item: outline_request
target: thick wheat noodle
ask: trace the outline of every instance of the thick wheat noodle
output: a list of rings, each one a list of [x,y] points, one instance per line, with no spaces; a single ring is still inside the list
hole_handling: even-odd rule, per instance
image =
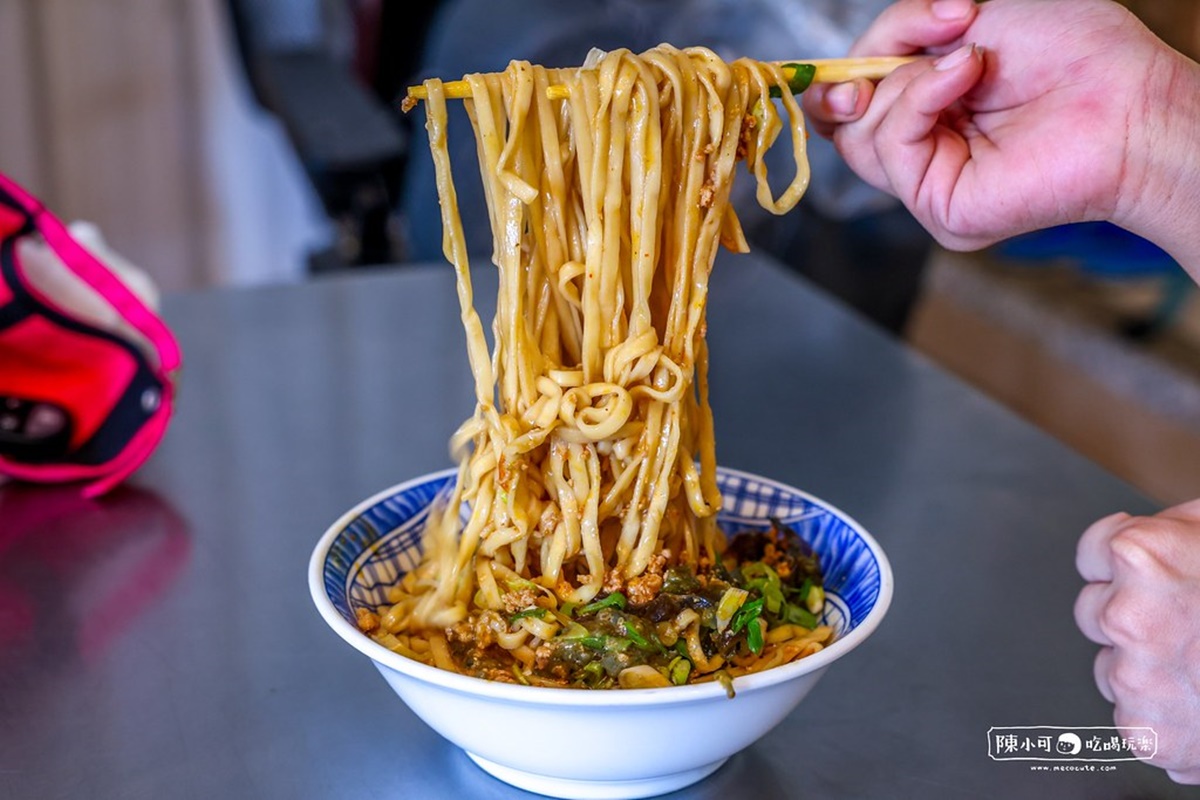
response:
[[[727,64],[706,49],[661,46],[639,56],[626,51],[594,52],[578,70],[552,70],[516,61],[502,74],[466,76],[472,95],[465,102],[474,129],[499,281],[491,351],[474,304],[470,267],[446,141],[446,99],[439,80],[426,81],[428,127],[444,230],[444,252],[454,267],[477,408],[451,440],[461,464],[453,488],[428,524],[422,563],[407,577],[389,618],[408,634],[404,647],[446,661],[445,639],[437,631],[473,615],[526,667],[537,642],[554,636],[557,622],[524,618],[512,632],[502,616],[505,592],[522,580],[534,582],[551,604],[591,601],[610,580],[636,580],[657,557],[695,564],[718,555],[716,460],[707,382],[706,311],[709,275],[719,243],[740,251],[747,247],[729,200],[736,161],[744,158],[756,180],[758,202],[773,213],[783,213],[797,203],[809,182],[803,120],[779,66],[746,60]],[[786,128],[795,154],[796,176],[777,198],[772,195],[764,155]],[[716,669],[698,650],[694,623],[685,636],[697,664]],[[549,84],[569,85],[569,99],[559,104],[546,98]],[[769,95],[778,86],[786,122]]]

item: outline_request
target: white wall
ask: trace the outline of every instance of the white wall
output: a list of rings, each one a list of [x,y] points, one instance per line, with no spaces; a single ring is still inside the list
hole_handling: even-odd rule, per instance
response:
[[[254,105],[243,85],[221,0],[0,0],[0,169],[29,187],[61,217],[97,222],[112,246],[148,271],[165,291],[232,283],[243,284],[302,278],[306,252],[328,239],[327,223],[276,122]]]

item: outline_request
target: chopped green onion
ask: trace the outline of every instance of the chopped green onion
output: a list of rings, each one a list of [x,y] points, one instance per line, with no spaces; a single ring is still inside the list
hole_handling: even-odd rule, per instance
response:
[[[744,585],[746,589],[759,592],[765,599],[768,612],[774,614],[778,614],[784,601],[784,593],[780,578],[777,572],[763,562],[754,562],[743,566],[741,570],[743,575],[747,580]]]
[[[661,653],[666,651],[656,635],[652,633],[648,636],[643,634],[627,617],[624,621],[624,628],[630,640],[638,647],[645,650],[650,650]]]
[[[785,65],[785,69],[790,67],[794,72],[788,83],[789,87],[793,94],[799,94],[804,92],[812,83],[816,74],[816,69],[815,65],[806,63],[793,63]]]
[[[788,63],[783,65],[784,70],[791,70],[792,74],[788,81],[788,88],[794,94],[803,93],[812,83],[816,73],[816,65],[804,63]],[[771,87],[770,92],[771,97],[780,97],[782,94],[778,87]]]
[[[535,583],[527,579],[519,577],[507,577],[504,582],[506,587],[509,591],[518,591],[526,589],[538,590],[540,587]]]
[[[559,610],[562,614],[569,618],[574,616],[575,611],[578,607],[578,603],[568,602],[564,602]]]
[[[756,618],[748,624],[747,631],[747,644],[752,653],[756,655],[761,653],[764,645],[763,632],[763,626],[758,618]]]
[[[737,633],[749,623],[758,619],[761,615],[764,605],[764,599],[761,597],[743,604],[733,618],[731,625],[731,629],[733,633]]]
[[[631,643],[631,639],[604,635],[590,635],[580,639],[581,644],[591,649],[596,650],[610,652],[620,652],[626,650]]]
[[[787,603],[784,608],[781,617],[784,622],[791,624],[796,624],[811,630],[817,626],[817,619],[814,614],[804,607],[790,603]]]
[[[674,659],[670,664],[668,668],[669,678],[674,685],[683,685],[687,683],[690,673],[692,669],[692,665],[689,659],[679,656]]]
[[[625,596],[620,592],[612,592],[604,598],[584,606],[578,610],[579,614],[585,615],[594,613],[605,608],[609,608],[613,607],[623,610],[626,606],[627,601]]]
[[[725,591],[719,602],[716,614],[716,625],[718,632],[723,632],[739,609],[746,601],[749,596],[749,592],[742,588],[732,587]]]
[[[819,588],[818,584],[815,583],[812,577],[806,577],[801,585],[797,588],[786,588],[787,595],[791,598],[793,602],[801,606],[807,606],[808,600],[814,588]]]
[[[524,618],[531,617],[543,618],[547,610],[538,606],[534,606],[522,610],[515,613],[509,617],[510,624],[514,623]]]
[[[606,673],[602,664],[598,661],[592,661],[583,667],[582,672],[588,684],[595,686],[606,677]]]
[[[647,648],[651,645],[649,642],[627,618],[624,622],[625,632],[637,647]]]
[[[674,594],[685,594],[697,591],[701,588],[698,580],[689,566],[681,564],[668,568],[664,574],[662,592]]]
[[[815,615],[819,613],[823,608],[825,600],[825,594],[822,586],[813,585],[805,597],[805,603],[808,610]]]

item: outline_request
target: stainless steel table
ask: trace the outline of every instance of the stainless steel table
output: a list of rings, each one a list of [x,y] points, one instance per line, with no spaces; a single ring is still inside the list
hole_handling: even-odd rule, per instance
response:
[[[307,596],[305,561],[324,527],[358,500],[395,482],[448,465],[446,437],[470,409],[471,392],[450,271],[432,265],[333,278],[298,286],[204,293],[170,298],[166,311],[184,346],[186,364],[178,416],[161,449],[129,486],[100,504],[81,503],[70,490],[0,489],[0,798],[504,798],[525,796],[485,775],[408,712],[367,662],[323,626]],[[803,487],[850,512],[875,534],[893,560],[897,587],[890,615],[872,639],[833,668],[809,698],[776,730],[681,798],[886,797],[1183,797],[1160,771],[1133,761],[1106,772],[1043,772],[988,757],[992,726],[1109,726],[1112,715],[1092,684],[1093,649],[1072,624],[1074,542],[1087,523],[1114,510],[1153,510],[1138,493],[763,260],[725,257],[714,278],[710,318],[713,393],[721,461]]]

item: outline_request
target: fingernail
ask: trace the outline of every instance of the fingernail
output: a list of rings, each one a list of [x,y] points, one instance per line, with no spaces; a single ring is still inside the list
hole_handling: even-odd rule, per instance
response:
[[[931,11],[936,18],[947,21],[959,20],[964,18],[974,9],[974,0],[932,0]]]
[[[830,110],[840,116],[849,116],[853,114],[857,105],[859,89],[855,83],[841,83],[832,87],[826,92],[825,101]]]
[[[977,48],[973,43],[962,47],[942,57],[935,62],[935,69],[939,71],[948,71],[956,68],[962,65],[975,56]]]

